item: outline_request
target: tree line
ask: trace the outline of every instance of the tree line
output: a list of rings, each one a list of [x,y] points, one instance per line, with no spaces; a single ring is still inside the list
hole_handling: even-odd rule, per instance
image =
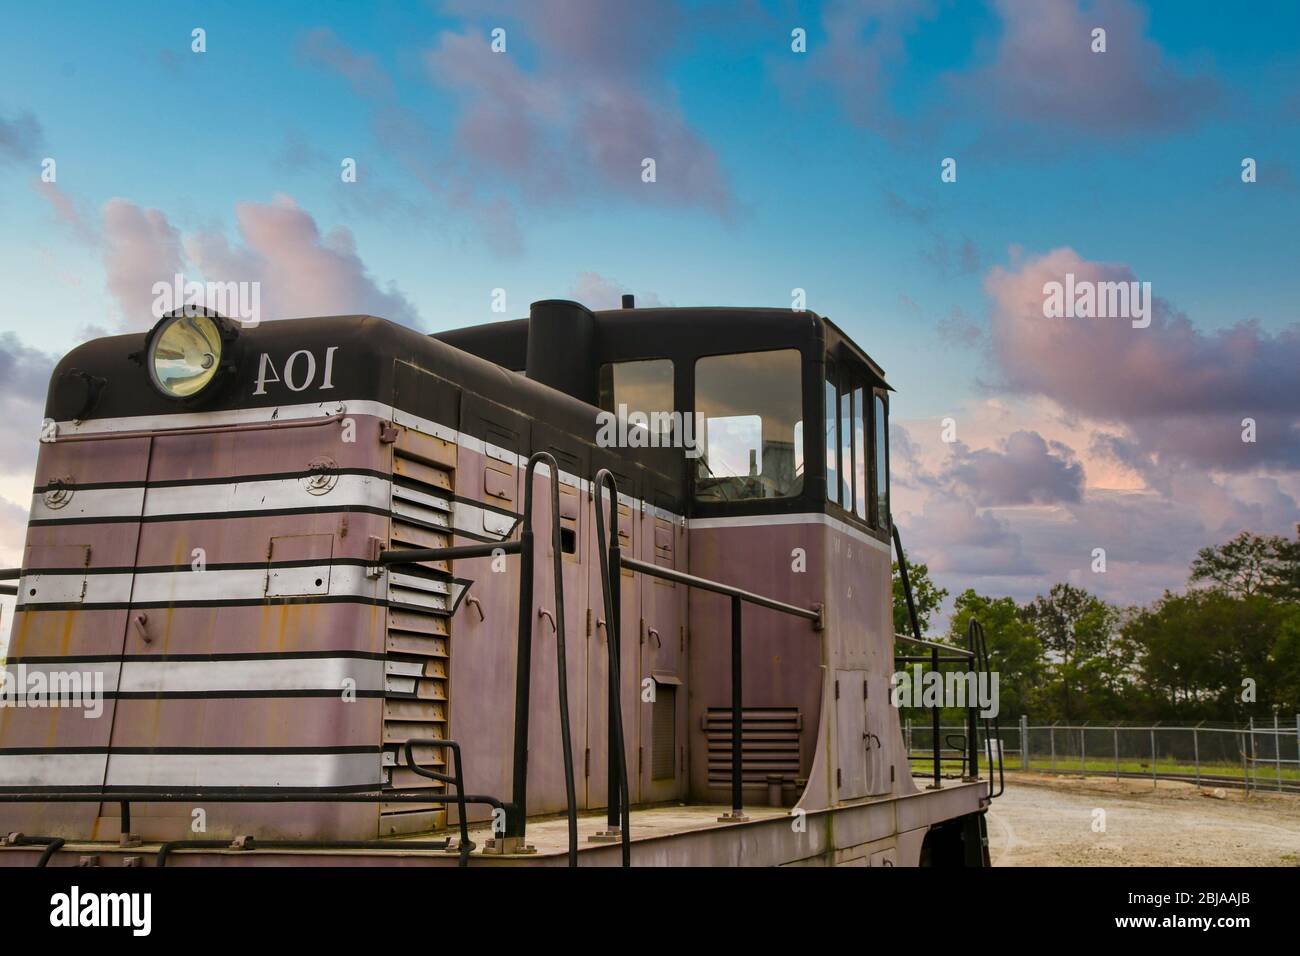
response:
[[[1166,592],[1147,607],[1118,607],[1079,587],[1062,582],[1027,603],[966,590],[955,598],[954,611],[942,640],[965,647],[968,622],[977,617],[985,629],[993,668],[999,672],[1002,719],[1027,714],[1037,721],[1221,721],[1272,720],[1274,704],[1286,719],[1300,711],[1300,526],[1295,540],[1242,532],[1228,542],[1200,550],[1190,568],[1185,590]],[[908,563],[909,574],[922,633],[949,592],[933,583],[927,565]],[[912,633],[897,564],[894,568],[894,625],[897,633]]]

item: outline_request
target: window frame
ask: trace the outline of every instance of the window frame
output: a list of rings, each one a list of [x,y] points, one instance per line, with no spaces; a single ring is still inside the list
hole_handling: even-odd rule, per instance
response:
[[[888,541],[890,529],[888,522],[881,524],[877,477],[876,398],[883,403],[886,433],[884,452],[886,475],[886,509],[888,509],[888,393],[865,365],[826,355],[821,390],[824,418],[823,453],[826,462],[824,506],[828,512],[882,540]],[[843,407],[846,400],[849,405],[849,458],[846,466]],[[857,461],[864,457],[865,489],[858,486]],[[864,434],[860,447],[858,430],[857,398],[861,395],[861,423]],[[866,505],[862,514],[858,513],[858,494],[865,491]],[[830,428],[833,424],[835,452],[832,457]],[[830,409],[833,391],[834,398],[833,413]]]
[[[799,369],[796,383],[797,409],[798,417],[794,423],[794,432],[801,432],[803,472],[795,474],[796,490],[789,494],[771,497],[740,498],[731,500],[719,500],[700,497],[697,485],[699,469],[693,464],[688,470],[688,497],[694,510],[704,509],[704,515],[715,513],[759,513],[752,510],[758,505],[760,510],[788,511],[798,507],[798,503],[806,499],[810,489],[808,457],[809,430],[807,426],[809,418],[808,397],[806,391],[808,361],[803,346],[796,344],[778,344],[763,348],[754,348],[737,351],[710,352],[692,355],[688,363],[689,378],[679,378],[687,390],[685,406],[691,415],[703,415],[698,405],[699,383],[699,365],[702,361],[778,352],[793,352],[797,359]],[[703,441],[703,433],[695,437],[697,441]]]

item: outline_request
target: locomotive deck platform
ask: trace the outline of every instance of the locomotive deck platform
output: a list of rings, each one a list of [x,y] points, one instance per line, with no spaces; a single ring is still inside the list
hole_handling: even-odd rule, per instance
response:
[[[985,801],[987,781],[968,782],[946,778],[941,788],[900,797],[869,798],[806,814],[802,821],[790,808],[748,807],[744,823],[718,820],[729,808],[723,805],[674,804],[635,808],[631,812],[631,862],[633,866],[839,865],[863,862],[875,843],[881,845],[895,833],[922,828],[930,821],[977,810]],[[428,833],[388,838],[379,849],[315,848],[173,849],[167,858],[166,866],[458,866],[456,847],[445,851],[412,848],[408,845],[431,839]],[[567,819],[562,815],[529,819],[526,839],[534,852],[522,854],[494,854],[484,849],[491,834],[487,824],[470,825],[470,836],[476,846],[467,863],[471,866],[567,866]],[[50,857],[48,866],[154,866],[160,847],[156,842],[125,848],[114,843],[69,841]],[[579,866],[619,866],[621,844],[589,840],[606,826],[606,814],[602,811],[578,815]],[[0,866],[34,866],[41,854],[42,846],[0,847]]]

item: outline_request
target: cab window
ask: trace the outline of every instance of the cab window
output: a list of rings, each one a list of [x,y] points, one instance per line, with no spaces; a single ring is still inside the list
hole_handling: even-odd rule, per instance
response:
[[[849,363],[832,364],[828,362],[824,386],[826,481],[826,499],[848,514],[877,529],[888,530],[889,524],[886,403],[882,392],[871,389],[866,371]]]
[[[695,364],[695,412],[702,424],[702,434],[697,437],[699,456],[696,460],[695,498],[702,501],[734,501],[798,496],[803,486],[803,427],[801,401],[801,356],[796,349],[702,357]]]
[[[599,408],[617,414],[623,405],[623,414],[630,417],[629,427],[647,427],[659,432],[661,438],[670,437],[673,429],[674,387],[674,365],[670,359],[649,359],[602,364],[599,371]],[[643,420],[648,425],[639,425]]]

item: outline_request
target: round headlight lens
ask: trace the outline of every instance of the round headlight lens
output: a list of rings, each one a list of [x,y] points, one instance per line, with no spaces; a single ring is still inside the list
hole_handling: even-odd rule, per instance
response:
[[[166,396],[174,398],[187,398],[197,394],[210,384],[217,374],[221,365],[223,343],[220,329],[213,319],[205,315],[181,316],[172,317],[155,332],[149,349],[148,366],[154,386]]]

